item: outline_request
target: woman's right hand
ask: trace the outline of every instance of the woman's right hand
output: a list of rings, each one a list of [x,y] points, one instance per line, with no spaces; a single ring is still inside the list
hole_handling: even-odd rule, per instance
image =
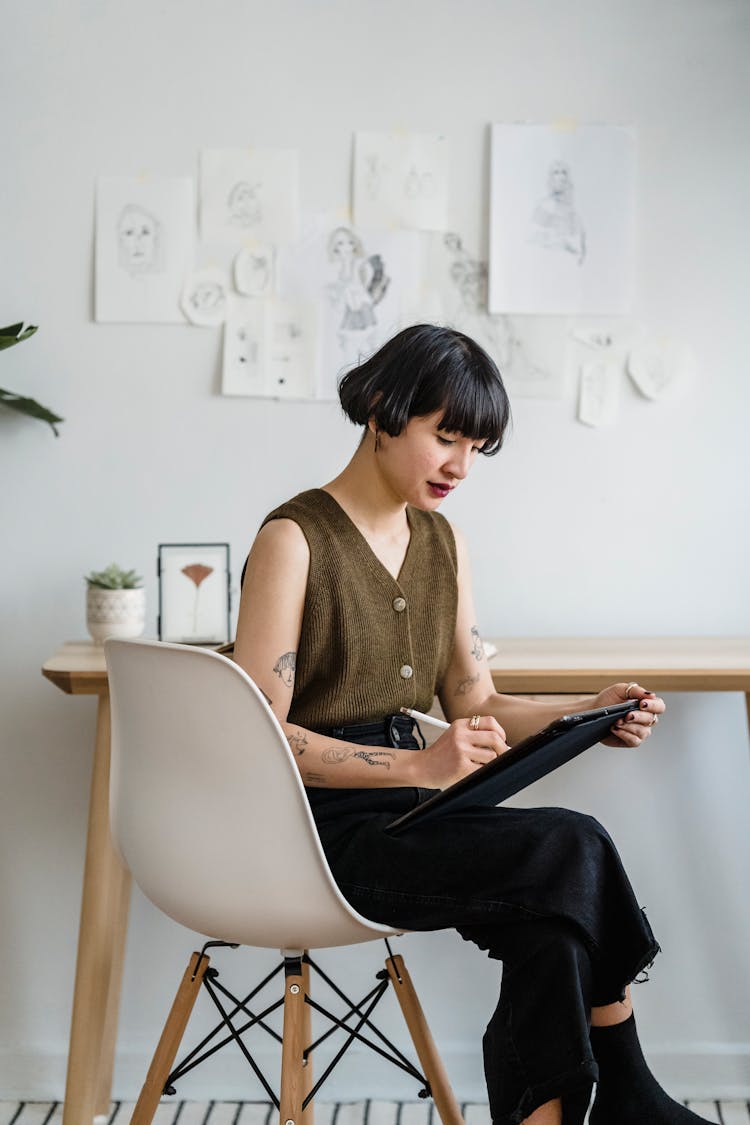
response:
[[[480,716],[475,730],[471,728],[472,720],[464,718],[453,721],[447,730],[433,743],[419,754],[415,763],[419,779],[418,784],[423,787],[443,789],[478,769],[509,749],[505,739],[505,732],[493,716]]]

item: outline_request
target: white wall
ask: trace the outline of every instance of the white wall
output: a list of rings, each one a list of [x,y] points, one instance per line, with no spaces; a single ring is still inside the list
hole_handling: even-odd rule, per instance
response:
[[[453,149],[451,221],[472,249],[485,245],[489,122],[558,120],[635,124],[639,139],[637,315],[655,329],[688,340],[698,358],[698,376],[679,401],[649,405],[626,385],[619,425],[594,432],[575,423],[572,387],[561,402],[516,401],[513,439],[445,508],[470,537],[484,634],[749,634],[746,422],[750,407],[746,297],[750,7],[742,0],[347,0],[69,1],[3,5],[0,75],[4,201],[0,210],[0,321],[26,318],[42,326],[36,339],[2,356],[0,384],[35,395],[67,418],[58,441],[38,423],[0,414],[3,781],[0,793],[0,1096],[61,1096],[72,987],[94,716],[92,700],[68,698],[40,678],[39,666],[61,640],[84,635],[82,574],[114,559],[147,573],[151,632],[155,626],[155,556],[158,542],[230,540],[236,573],[261,518],[275,503],[332,475],[357,438],[332,406],[231,400],[218,396],[219,335],[190,327],[96,325],[92,321],[92,203],[97,174],[193,174],[201,146],[280,145],[300,148],[304,200],[313,209],[347,201],[352,130],[394,128],[444,130]],[[578,805],[604,819],[620,846],[664,950],[638,1000],[641,1027],[660,1072],[677,1090],[750,1093],[748,842],[746,824],[750,784],[746,716],[739,696],[671,696],[670,713],[649,750],[636,757],[604,751],[536,789],[533,799]],[[406,938],[405,948],[462,1097],[482,1095],[478,1038],[496,990],[497,969],[451,934]],[[134,895],[115,1092],[132,1095],[193,938]],[[219,1097],[243,1092],[229,1060],[180,1091]],[[372,1067],[331,1093],[415,1093]],[[347,972],[372,964],[372,949],[344,954]],[[227,964],[266,965],[268,957],[248,951],[226,956]]]

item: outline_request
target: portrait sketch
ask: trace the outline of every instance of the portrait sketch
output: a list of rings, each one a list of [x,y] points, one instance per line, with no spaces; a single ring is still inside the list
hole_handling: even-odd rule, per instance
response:
[[[635,143],[633,131],[625,127],[605,126],[556,127],[543,125],[495,125],[492,129],[490,210],[489,311],[508,314],[628,315],[631,306],[634,265]]]
[[[100,322],[184,322],[184,316],[180,307],[180,295],[184,277],[192,259],[194,239],[193,182],[187,178],[150,178],[102,177],[97,181],[96,204],[95,298],[95,319]]]

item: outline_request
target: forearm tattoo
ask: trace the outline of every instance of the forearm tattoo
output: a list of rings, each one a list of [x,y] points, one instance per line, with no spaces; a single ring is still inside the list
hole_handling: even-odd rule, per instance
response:
[[[365,749],[356,751],[352,748],[333,746],[323,751],[320,759],[327,764],[341,764],[353,757],[363,761],[369,765],[380,766],[390,769],[390,760],[395,760],[395,752],[386,750],[375,750]]]
[[[297,756],[301,756],[307,747],[307,734],[302,731],[298,731],[287,736],[290,747]]]
[[[484,650],[481,638],[477,627],[473,626],[471,629],[472,645],[472,654],[476,661],[480,661],[484,659]]]
[[[455,696],[461,696],[467,694],[471,689],[480,680],[480,673],[476,673],[475,675],[469,675],[459,682],[455,690]]]
[[[293,687],[296,665],[296,653],[291,651],[280,656],[274,666],[273,670],[287,687]]]
[[[304,783],[311,782],[324,783],[326,779],[324,775],[319,773],[303,769],[301,773]]]

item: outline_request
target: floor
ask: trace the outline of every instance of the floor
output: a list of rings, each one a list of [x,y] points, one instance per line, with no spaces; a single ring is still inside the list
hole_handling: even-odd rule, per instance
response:
[[[367,1101],[354,1103],[335,1103],[319,1101],[315,1107],[315,1125],[439,1125],[439,1120],[431,1102],[404,1103]],[[277,1114],[270,1103],[250,1102],[194,1102],[174,1100],[160,1104],[153,1125],[275,1125]],[[62,1102],[0,1102],[0,1125],[59,1125],[62,1119]],[[708,1120],[723,1125],[750,1125],[750,1101],[692,1101],[684,1104]],[[487,1106],[482,1104],[463,1104],[462,1111],[466,1125],[491,1125]],[[108,1122],[101,1121],[101,1125],[128,1125],[135,1103],[113,1102]]]

